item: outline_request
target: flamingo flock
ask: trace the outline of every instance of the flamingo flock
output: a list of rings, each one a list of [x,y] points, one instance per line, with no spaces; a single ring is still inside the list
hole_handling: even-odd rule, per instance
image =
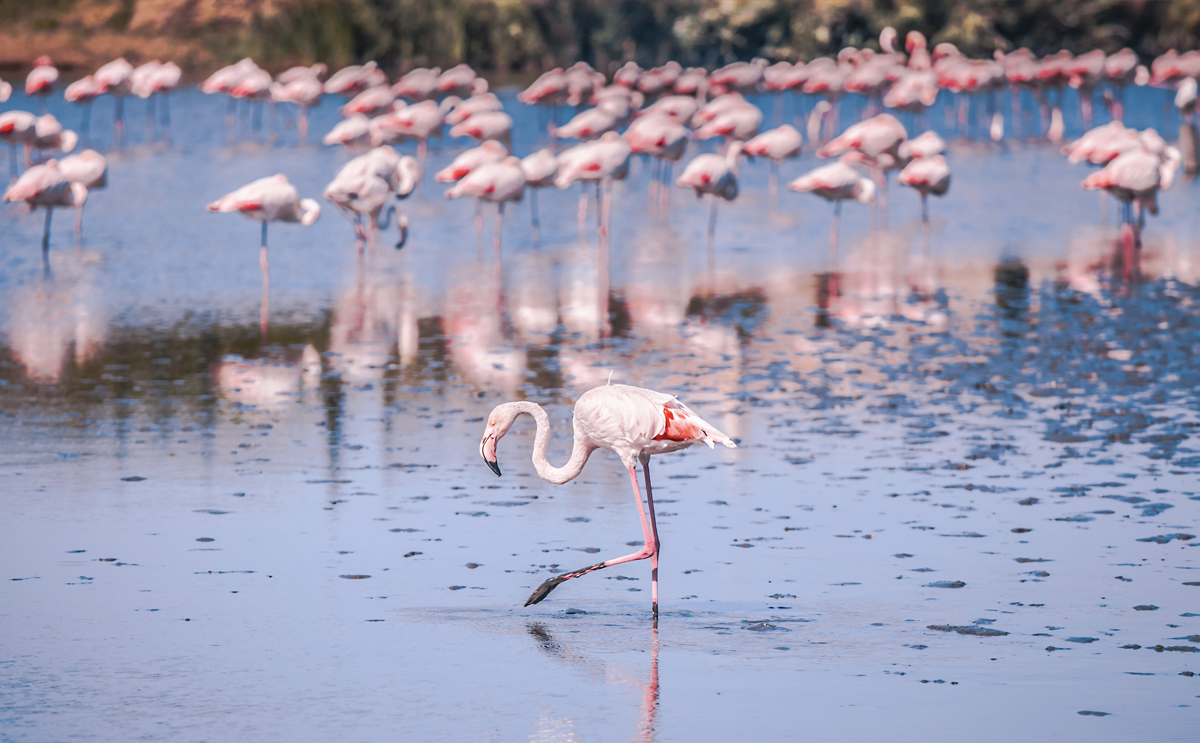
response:
[[[947,96],[947,128],[967,138],[975,127],[996,143],[1004,139],[1006,119],[1028,139],[1034,112],[1020,110],[1023,90],[1037,103],[1033,135],[1057,144],[1070,162],[1096,166],[1080,187],[1104,192],[1124,205],[1117,264],[1125,281],[1135,281],[1146,214],[1158,214],[1158,192],[1171,187],[1179,168],[1200,169],[1194,121],[1200,52],[1168,52],[1144,66],[1132,50],[1038,56],[1024,49],[973,60],[946,42],[933,47],[915,30],[902,39],[889,27],[879,37],[879,49],[855,48],[805,62],[739,61],[712,71],[671,62],[648,70],[628,61],[609,77],[584,62],[547,71],[515,97],[519,104],[538,107],[540,143],[527,153],[514,151],[514,119],[486,81],[468,66],[411,70],[394,81],[372,61],[332,73],[322,64],[294,67],[273,75],[248,58],[218,70],[197,86],[202,93],[227,97],[227,137],[236,141],[241,116],[260,134],[268,111],[276,122],[281,109],[303,145],[310,134],[308,112],[328,95],[341,97],[340,121],[320,138],[324,146],[345,148],[349,156],[322,193],[352,224],[360,257],[374,249],[380,234],[397,221],[397,249],[405,246],[412,226],[399,204],[420,190],[431,139],[470,139],[473,143],[433,176],[448,199],[473,198],[482,251],[484,205],[496,205],[493,251],[498,282],[505,208],[530,196],[532,241],[539,243],[538,191],[579,187],[578,223],[581,242],[586,239],[589,204],[595,203],[600,318],[608,318],[608,260],[615,181],[626,178],[635,157],[653,170],[644,204],[664,222],[669,219],[671,185],[708,198],[708,268],[714,273],[718,204],[736,202],[745,160],[768,160],[771,209],[778,209],[780,164],[800,156],[805,143],[829,162],[787,182],[788,191],[813,194],[833,204],[829,252],[830,289],[836,290],[842,203],[865,204],[873,232],[886,230],[890,174],[920,197],[926,252],[930,250],[929,196],[947,197],[952,177],[947,142],[924,121],[940,96]],[[2,199],[46,210],[41,252],[48,273],[52,210],[74,206],[76,241],[82,242],[83,210],[91,192],[107,185],[108,161],[95,149],[68,155],[87,136],[91,102],[104,95],[114,97],[114,143],[124,143],[124,98],[134,96],[146,101],[146,131],[170,140],[169,94],[181,86],[182,72],[174,63],[113,61],[64,87],[52,59],[39,57],[25,80],[25,95],[38,101],[42,112],[10,111],[0,114],[0,140],[10,145],[11,182]],[[537,421],[533,463],[539,476],[560,485],[578,476],[592,451],[601,447],[618,453],[630,475],[645,537],[638,552],[557,576],[537,589],[526,604],[536,604],[564,581],[625,562],[650,559],[653,608],[657,614],[659,545],[649,473],[649,456],[700,444],[736,444],[669,394],[611,384],[585,393],[575,405],[575,442],[568,465],[558,469],[547,463],[548,423],[545,412],[533,403],[505,403],[491,413],[479,451],[497,475],[496,445],[522,413]],[[261,223],[261,338],[267,340],[269,313],[268,225],[276,221],[311,226],[323,210],[280,173],[260,178],[206,205],[211,212],[238,212]],[[1124,95],[1129,84],[1176,89],[1175,104],[1185,122],[1177,149],[1152,129],[1137,131],[1124,125]],[[48,96],[59,92],[82,108],[78,135],[45,111]],[[1085,134],[1064,145],[1066,89],[1075,90]],[[1111,121],[1092,128],[1098,97]],[[1005,87],[1014,109],[1008,120],[999,108]],[[13,85],[0,80],[0,103],[10,98]],[[861,108],[862,118],[843,127],[840,119]],[[410,141],[416,144],[414,157],[396,150]],[[857,109],[842,105],[853,95],[864,101]],[[644,500],[635,471],[639,463],[644,473]],[[28,169],[20,174],[18,149]]]

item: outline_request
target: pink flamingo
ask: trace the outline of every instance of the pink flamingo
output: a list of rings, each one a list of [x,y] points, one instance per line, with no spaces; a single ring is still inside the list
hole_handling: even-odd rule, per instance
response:
[[[163,64],[155,60],[135,68],[131,75],[130,81],[131,93],[147,101],[147,131],[148,137],[154,127],[154,95],[160,96],[162,107],[162,125],[165,131],[169,131],[170,122],[168,98],[168,94],[180,84],[182,73],[181,68],[172,62]]]
[[[768,67],[769,63],[764,59],[758,58],[750,62],[735,62],[712,72],[708,78],[711,86],[720,86],[726,90],[745,93],[757,90],[763,79],[764,70]]]
[[[636,85],[637,89],[648,97],[655,97],[666,94],[671,90],[683,71],[682,67],[677,62],[669,61],[666,65],[645,71],[639,77]]]
[[[0,140],[10,145],[10,160],[11,180],[16,181],[18,173],[17,157],[16,153],[18,145],[25,145],[34,137],[38,117],[29,112],[21,111],[8,111],[0,114]]]
[[[584,182],[590,181],[596,184],[597,201],[600,202],[602,185],[604,193],[603,203],[598,203],[599,217],[599,232],[602,245],[606,243],[609,232],[609,213],[611,206],[611,181],[625,178],[628,172],[629,157],[632,151],[629,144],[615,132],[607,132],[599,139],[581,144],[564,151],[558,155],[558,169],[554,182],[557,188],[564,190],[577,181]],[[586,191],[581,189],[579,219],[581,235],[586,217]]]
[[[672,395],[625,385],[610,385],[596,388],[584,393],[575,404],[573,421],[574,437],[571,457],[561,469],[550,465],[546,457],[550,434],[549,417],[539,405],[527,401],[500,404],[490,413],[480,446],[480,455],[494,472],[500,476],[496,450],[499,440],[506,435],[519,415],[528,414],[536,420],[537,430],[534,444],[533,463],[539,477],[554,484],[564,484],[579,476],[591,453],[598,449],[608,449],[619,456],[629,473],[643,528],[644,544],[637,552],[550,578],[535,590],[526,602],[526,606],[540,602],[559,584],[601,569],[648,558],[651,564],[653,615],[658,617],[658,565],[660,546],[656,523],[649,468],[650,456],[679,450],[701,443],[713,448],[715,444],[738,448],[733,440],[705,421]],[[635,468],[640,461],[647,490],[644,504]]]
[[[483,142],[477,147],[466,150],[457,156],[450,165],[438,172],[435,176],[435,181],[439,183],[448,183],[461,180],[476,169],[486,164],[497,163],[508,157],[509,153],[508,149],[502,142],[491,140]],[[476,202],[475,224],[477,237],[479,243],[479,249],[482,253],[483,227],[482,200]]]
[[[720,136],[725,138],[726,142],[733,140],[747,140],[757,135],[763,118],[761,110],[752,104],[745,102],[730,107],[720,112],[696,131],[696,139],[705,140]]]
[[[12,85],[0,78],[0,103],[6,102],[12,94]]]
[[[766,91],[775,93],[775,99],[773,105],[773,118],[776,124],[781,123],[784,117],[783,102],[783,94],[789,91],[795,91],[802,88],[808,77],[808,71],[804,62],[789,63],[782,61],[763,69],[762,89]]]
[[[841,155],[852,150],[862,155],[877,183],[882,189],[879,200],[883,226],[886,227],[886,204],[887,172],[898,164],[900,146],[907,138],[907,133],[900,121],[890,114],[882,114],[851,126],[816,152],[822,158]]]
[[[206,209],[215,212],[239,212],[262,223],[260,254],[260,264],[263,282],[263,292],[260,307],[260,330],[263,343],[267,340],[269,309],[269,272],[267,236],[269,221],[298,222],[305,226],[311,226],[320,215],[320,205],[313,199],[300,199],[298,191],[282,173],[257,180],[238,189],[209,204]]]
[[[228,93],[242,78],[259,68],[250,58],[244,58],[237,63],[221,68],[212,74],[200,84],[199,89],[204,94]],[[235,137],[237,99],[230,95],[226,118],[227,140],[232,142]]]
[[[469,137],[478,141],[498,140],[510,145],[513,122],[511,117],[502,111],[488,111],[476,114],[451,128],[449,133],[451,137]]]
[[[639,65],[633,61],[629,61],[615,72],[613,76],[613,84],[630,89],[636,88],[641,76],[643,72]]]
[[[461,123],[476,114],[493,111],[503,111],[503,106],[496,94],[485,91],[474,94],[463,101],[454,96],[448,97],[443,101],[443,106],[449,105],[450,107],[444,118],[445,123],[451,126]]]
[[[476,72],[468,65],[460,64],[438,75],[435,86],[438,96],[468,96],[475,92],[487,92],[487,82],[477,76]],[[482,91],[479,90],[482,83]]]
[[[708,71],[702,67],[693,67],[679,72],[671,87],[674,92],[679,95],[685,95],[694,97],[698,103],[702,103],[706,100],[710,87],[708,79]],[[668,65],[675,64],[675,69],[679,68],[678,64],[669,62]]]
[[[53,208],[70,206],[81,207],[87,197],[87,187],[80,183],[73,183],[60,171],[57,160],[51,159],[45,163],[31,167],[14,183],[5,192],[3,198],[4,202],[25,201],[29,206],[31,211],[40,206],[46,209],[46,218],[42,244],[44,273],[49,274],[49,243],[52,212]]]
[[[638,111],[636,116],[643,117],[654,115],[664,115],[683,123],[689,122],[696,113],[699,107],[695,98],[690,96],[672,95],[660,98],[649,106]]]
[[[80,184],[89,193],[93,190],[104,189],[107,185],[107,161],[105,157],[96,151],[90,149],[62,159],[58,161],[59,172],[72,184]],[[86,197],[77,201],[75,227],[77,241],[81,241],[83,208]]]
[[[596,107],[604,110],[616,118],[617,122],[625,122],[641,107],[645,100],[645,96],[641,92],[618,85],[611,85],[599,89],[594,92],[590,100]]]
[[[133,71],[132,65],[123,58],[119,58],[100,67],[93,75],[94,80],[100,87],[103,93],[113,95],[116,103],[114,115],[115,141],[119,146],[123,140],[124,126],[123,113],[124,97],[130,93],[130,77]]]
[[[552,185],[558,166],[557,158],[550,149],[542,149],[520,160],[521,165],[526,177],[526,185],[530,189],[531,223],[532,238],[536,247],[540,240],[540,223],[538,212],[537,193],[539,189]]]
[[[951,173],[949,167],[942,155],[937,154],[927,157],[919,157],[914,159],[899,172],[898,183],[912,187],[920,193],[922,208],[922,225],[926,234],[925,250],[927,259],[931,246],[930,239],[931,229],[928,214],[927,199],[929,195],[943,196],[949,189]]]
[[[386,74],[379,70],[375,61],[368,61],[363,66],[354,65],[343,68],[329,78],[324,84],[324,93],[342,95],[350,99],[370,87],[388,86],[388,80]]]
[[[742,152],[750,157],[767,157],[771,162],[769,191],[773,204],[778,205],[778,179],[779,165],[782,160],[800,156],[802,137],[799,131],[790,125],[784,125],[758,135],[746,142]]]
[[[34,63],[34,67],[27,76],[25,83],[25,94],[30,97],[37,96],[43,98],[42,111],[46,110],[44,100],[53,90],[59,78],[59,72],[50,57],[44,55],[37,58]]]
[[[488,163],[473,170],[444,193],[447,198],[457,198],[461,196],[471,196],[481,201],[486,201],[497,204],[497,218],[495,226],[493,243],[496,269],[499,270],[501,242],[505,204],[510,201],[517,202],[522,199],[527,180],[520,160],[510,156],[499,162]]]
[[[416,68],[400,78],[392,87],[397,96],[413,102],[420,102],[435,96],[438,89],[438,81],[441,74],[440,68]]]
[[[679,120],[666,114],[658,113],[640,117],[633,122],[622,135],[629,145],[633,153],[653,156],[658,162],[658,174],[651,187],[651,205],[658,201],[661,213],[665,216],[669,205],[669,190],[666,186],[670,181],[670,169],[674,163],[680,160],[686,149],[688,138],[688,131]]]
[[[78,141],[78,136],[74,131],[64,129],[60,122],[51,114],[44,114],[36,119],[33,128],[25,139],[27,164],[32,165],[31,151],[35,149],[39,150],[58,150],[66,154],[73,150]]]
[[[366,241],[374,248],[377,232],[388,227],[387,219],[397,211],[394,205],[386,212],[384,223],[379,220],[391,195],[399,199],[407,197],[415,187],[419,168],[413,157],[402,157],[391,147],[383,146],[374,149],[347,162],[337,173],[324,192],[324,197],[346,212],[353,214],[360,256]],[[407,240],[408,220],[402,212],[396,215],[399,232],[398,250],[403,247]],[[366,235],[361,224],[363,216],[368,220]]]
[[[95,82],[94,76],[88,75],[68,85],[64,91],[64,97],[66,101],[82,105],[80,128],[81,133],[86,137],[89,127],[91,102],[103,92],[101,85]]]
[[[542,74],[529,86],[517,95],[517,101],[529,105],[536,105],[550,110],[550,125],[557,124],[558,116],[558,108],[565,99],[567,86],[565,72],[560,68],[555,68]],[[541,124],[541,115],[540,110],[538,114],[539,124],[539,130],[543,128]]]
[[[261,132],[263,121],[263,110],[265,103],[271,96],[272,77],[268,72],[256,66],[248,70],[240,79],[229,88],[228,93],[235,100],[257,101],[263,103],[257,109],[257,121],[254,120],[252,108],[251,119],[253,128]]]
[[[451,104],[449,98],[440,105],[432,100],[426,100],[410,106],[403,106],[401,102],[394,104],[392,113],[375,119],[371,124],[372,142],[377,146],[385,142],[395,142],[405,138],[416,139],[418,143],[417,158],[419,169],[423,174],[427,151],[427,139],[432,136],[441,136],[444,114]]]
[[[1112,111],[1114,119],[1123,122],[1123,99],[1125,87],[1134,79],[1138,65],[1138,55],[1131,49],[1126,47],[1106,58],[1104,64],[1104,77],[1112,89],[1113,97]]]
[[[397,96],[391,89],[385,86],[377,86],[363,90],[339,109],[339,112],[344,118],[355,114],[363,114],[369,116],[376,116],[391,111]]]
[[[323,144],[328,145],[340,144],[344,146],[351,147],[367,144],[371,142],[372,126],[372,120],[363,114],[356,114],[338,123],[322,140]]]
[[[809,123],[810,141],[816,141],[818,137],[810,136],[815,132],[819,133],[823,121],[830,136],[837,127],[837,103],[845,93],[844,84],[847,73],[838,63],[826,56],[812,60],[807,66],[808,76],[803,86],[803,92],[810,95],[818,95],[826,98],[824,106],[818,104],[811,113]]]
[[[323,74],[324,65],[316,65],[322,69],[320,73],[309,68],[293,68],[280,75],[270,88],[271,99],[276,103],[289,103],[298,106],[297,128],[301,144],[307,144],[308,124],[307,112],[310,107],[318,105],[323,95],[324,89],[319,74]]]
[[[711,205],[708,226],[708,263],[710,280],[715,280],[715,235],[718,199],[733,201],[739,194],[737,179],[737,160],[743,146],[742,142],[735,140],[730,144],[724,157],[713,153],[702,154],[691,160],[677,182],[677,186],[694,189],[698,199],[709,194],[711,201]]]
[[[605,77],[596,71],[588,63],[581,61],[573,65],[564,72],[567,96],[566,100],[567,106],[578,107],[589,99],[593,92],[604,87],[606,82]]]
[[[1158,214],[1157,192],[1171,187],[1182,157],[1176,148],[1168,146],[1152,128],[1140,134],[1141,145],[1116,157],[1103,169],[1088,176],[1081,184],[1085,190],[1105,189],[1126,206],[1122,228],[1123,278],[1128,282],[1135,277],[1136,251],[1141,245],[1140,234],[1147,210],[1154,215]]]
[[[552,125],[550,130],[551,136],[557,139],[594,139],[606,132],[615,129],[617,125],[617,117],[605,109],[598,107],[583,111],[575,116],[565,125],[561,127],[556,127]]]
[[[848,163],[856,158],[848,155],[838,162],[815,169],[787,184],[789,189],[798,192],[810,192],[826,200],[834,202],[834,214],[830,234],[830,275],[833,276],[838,267],[838,236],[842,201],[855,200],[868,205],[874,200],[875,184],[862,176]]]

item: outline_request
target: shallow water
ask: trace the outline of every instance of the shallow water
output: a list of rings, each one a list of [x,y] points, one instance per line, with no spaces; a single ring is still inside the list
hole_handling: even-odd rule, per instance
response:
[[[110,186],[89,200],[81,248],[59,213],[46,277],[38,250],[43,217],[11,206],[0,211],[0,565],[0,740],[790,740],[996,740],[1031,739],[1192,740],[1200,685],[1196,449],[1200,282],[1192,181],[1178,182],[1148,225],[1140,280],[1127,284],[1114,266],[1115,208],[1104,225],[1098,196],[1077,188],[1085,173],[1036,141],[952,144],[953,189],[932,205],[931,262],[924,262],[917,197],[892,185],[886,233],[869,233],[867,208],[844,208],[840,296],[828,297],[828,205],[786,191],[772,209],[765,163],[745,164],[739,201],[720,207],[711,274],[705,236],[708,208],[677,188],[666,224],[648,209],[646,167],[614,187],[609,339],[603,321],[592,210],[581,242],[576,219],[578,192],[540,192],[541,242],[532,244],[528,199],[506,213],[500,280],[491,257],[491,208],[480,250],[471,203],[446,202],[431,178],[402,206],[412,222],[408,246],[393,251],[394,229],[360,261],[350,226],[328,207],[314,227],[272,226],[269,342],[259,341],[258,225],[235,216],[206,214],[203,204],[256,177],[284,171],[305,196],[317,196],[348,153],[315,145],[224,143],[224,102],[187,91],[172,98],[173,144],[144,144],[140,117],[129,115],[129,145],[112,150],[101,99],[92,114],[92,143],[110,156]],[[536,478],[529,463],[533,425],[520,423],[499,448],[504,477],[497,480],[476,455],[485,416],[498,401],[523,398],[546,404],[556,431],[549,458],[566,460],[573,399],[609,379],[673,392],[739,442],[738,450],[687,450],[652,463],[662,548],[662,618],[651,622],[648,565],[628,563],[560,586],[543,604],[520,606],[546,577],[627,552],[642,537],[626,474],[611,453],[598,452],[577,481],[558,488]],[[1171,131],[1158,91],[1141,91],[1129,123]],[[535,146],[537,114],[514,106],[518,155]],[[447,139],[431,150],[431,172],[467,145]],[[314,140],[337,119],[331,99],[314,113]],[[782,169],[785,180],[816,165],[810,148]],[[79,113],[50,105],[71,126]]]

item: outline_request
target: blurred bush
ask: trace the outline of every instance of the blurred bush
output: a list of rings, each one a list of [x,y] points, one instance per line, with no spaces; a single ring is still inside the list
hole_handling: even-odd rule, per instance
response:
[[[875,44],[880,30],[890,24],[902,34],[919,29],[934,43],[950,41],[974,56],[1025,46],[1042,55],[1064,48],[1077,52],[1098,48],[1110,52],[1129,45],[1147,59],[1172,47],[1182,50],[1200,47],[1200,0],[786,0],[36,0],[0,0],[0,39],[43,35],[48,39],[75,39],[85,45],[96,33],[119,37],[136,58],[139,41],[172,39],[191,50],[193,63],[201,66],[251,56],[270,67],[319,60],[338,65],[374,58],[394,73],[416,66],[448,66],[463,61],[494,73],[528,73],[584,59],[602,68],[631,59],[649,67],[669,60],[712,66],[756,56],[789,59],[835,54],[843,46]]]

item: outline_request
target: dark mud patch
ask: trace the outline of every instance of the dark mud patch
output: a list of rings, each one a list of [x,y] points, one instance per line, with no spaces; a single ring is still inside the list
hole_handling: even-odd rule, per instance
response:
[[[928,629],[945,632],[956,632],[962,635],[971,635],[985,637],[1007,636],[1009,632],[984,627],[974,626],[931,625],[928,625]]]
[[[371,577],[370,575],[360,574],[344,574],[339,576],[339,577],[343,579],[354,580],[362,580],[367,579]]]
[[[964,587],[968,584],[962,581],[936,581],[929,584],[925,584],[925,587],[940,588],[955,589]]]
[[[1033,558],[1019,557],[1013,559],[1017,562],[1021,564],[1032,563],[1040,563],[1053,561],[1045,558]]]
[[[1084,710],[1076,712],[1078,715],[1087,716],[1095,716],[1100,717],[1107,716],[1111,715],[1111,713],[1099,711]]]
[[[1159,544],[1166,544],[1173,540],[1188,541],[1194,538],[1192,534],[1174,533],[1172,534],[1167,534],[1138,539],[1139,542],[1151,542]]]

